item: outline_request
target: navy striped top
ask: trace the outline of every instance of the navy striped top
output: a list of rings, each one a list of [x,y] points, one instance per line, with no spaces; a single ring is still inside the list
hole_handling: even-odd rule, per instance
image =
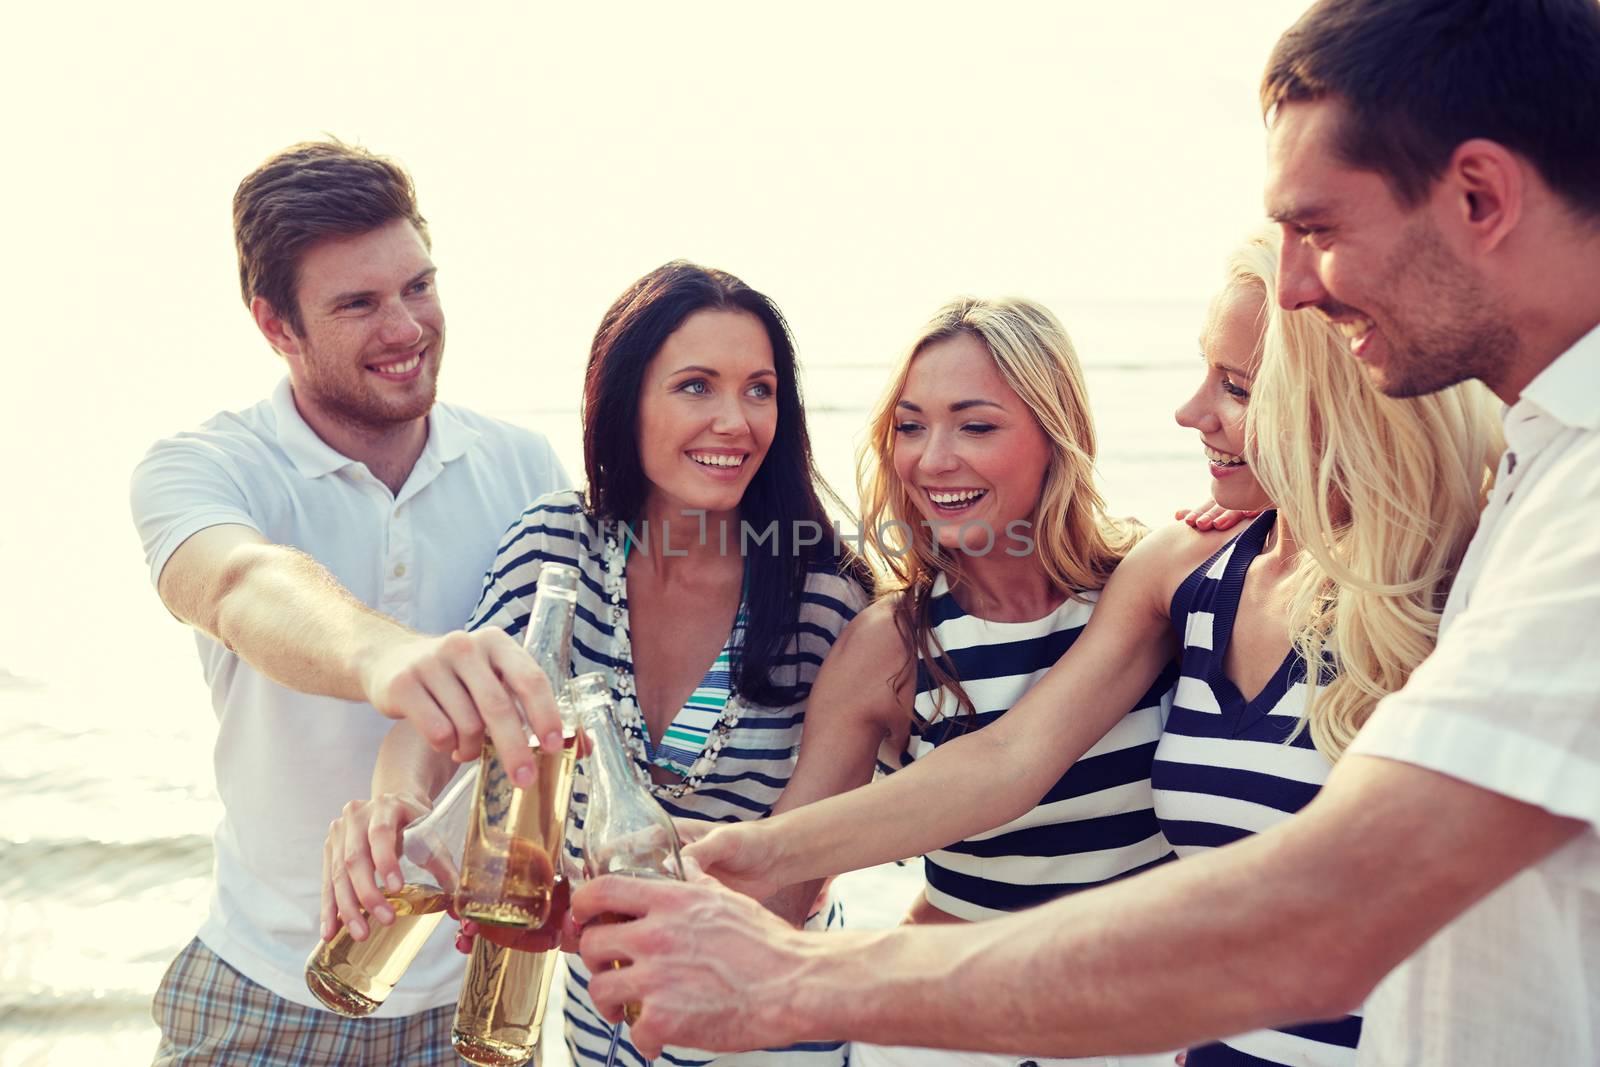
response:
[[[926,855],[927,899],[938,908],[962,919],[979,920],[1022,909],[1142,871],[1173,857],[1160,832],[1151,802],[1150,769],[1175,674],[1169,667],[1127,714],[1056,782],[1033,810],[1005,825]],[[954,694],[938,687],[920,658],[911,732],[903,762],[919,758],[971,729],[981,729],[1008,711],[1071,646],[1090,617],[1097,594],[1087,594],[1088,600],[1069,599],[1045,618],[1021,623],[992,622],[966,613],[950,594],[943,574],[933,588],[929,614],[945,666],[957,677],[974,706],[975,715],[960,711]]]
[[[1248,700],[1224,673],[1224,659],[1238,610],[1246,571],[1263,547],[1277,515],[1268,510],[1188,576],[1173,596],[1170,618],[1182,644],[1181,676],[1152,770],[1156,810],[1163,832],[1181,857],[1233,842],[1277,824],[1308,804],[1332,769],[1330,762],[1314,746],[1308,729],[1300,729],[1307,695],[1305,662],[1292,648],[1261,692]],[[1361,1021],[1357,1012],[1343,1019],[1247,1033],[1189,1052],[1188,1067],[1228,1065],[1300,1065],[1318,1067],[1353,1065]]]
[[[628,554],[619,528],[603,528],[586,512],[576,491],[561,491],[537,499],[504,535],[468,629],[496,624],[517,638],[527,623],[541,563],[553,562],[578,568],[580,576],[571,652],[571,673],[604,672],[610,682],[617,715],[642,780],[648,778],[648,739],[635,692],[625,574]],[[656,798],[673,817],[734,822],[763,816],[771,810],[793,770],[804,719],[805,699],[785,708],[753,705],[734,692],[703,736],[681,783],[651,786]],[[807,578],[795,635],[773,668],[778,683],[807,693],[828,650],[848,621],[864,606],[868,595],[853,579],[815,568]],[[840,1067],[847,1061],[847,1044],[823,1040],[778,1050],[727,1056],[669,1045],[661,1062],[686,1067],[715,1063],[722,1067],[751,1063],[807,1067]],[[604,1063],[611,1025],[600,1017],[587,996],[588,973],[576,955],[566,956],[569,969],[566,1015],[569,1049],[576,1064]],[[566,866],[581,871],[582,825],[588,802],[583,761],[575,772]],[[642,1067],[645,1061],[624,1033],[618,1064]],[[810,926],[835,925],[840,913],[830,905]]]

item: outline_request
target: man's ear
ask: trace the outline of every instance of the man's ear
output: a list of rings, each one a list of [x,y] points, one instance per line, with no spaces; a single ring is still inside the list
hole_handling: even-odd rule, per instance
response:
[[[264,297],[257,296],[252,299],[250,307],[252,316],[259,330],[272,347],[287,358],[301,355],[301,342],[291,326]]]
[[[1461,228],[1470,245],[1479,253],[1491,253],[1513,232],[1522,218],[1526,185],[1523,161],[1501,143],[1476,137],[1460,144],[1452,155],[1442,179],[1450,201],[1448,208],[1451,220]]]

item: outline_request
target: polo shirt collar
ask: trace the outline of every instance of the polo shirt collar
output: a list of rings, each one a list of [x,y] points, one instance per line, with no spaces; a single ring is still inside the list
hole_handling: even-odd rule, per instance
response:
[[[336,450],[319,436],[305,421],[296,407],[289,379],[285,376],[273,392],[271,402],[279,444],[303,478],[316,478],[360,463]],[[450,409],[436,403],[428,415],[428,437],[417,464],[436,469],[466,454],[479,432],[467,426]]]
[[[464,455],[480,435],[478,431],[464,424],[456,414],[446,406],[436,402],[431,409],[429,416],[429,434],[423,455],[432,455],[442,466]]]
[[[358,462],[342,454],[318,436],[300,414],[295,404],[289,378],[285,376],[279,383],[271,398],[278,442],[299,473],[306,478],[316,478],[352,465]]]
[[[1561,423],[1568,426],[1600,431],[1600,323],[1536,376],[1522,392],[1517,407],[1527,400]]]

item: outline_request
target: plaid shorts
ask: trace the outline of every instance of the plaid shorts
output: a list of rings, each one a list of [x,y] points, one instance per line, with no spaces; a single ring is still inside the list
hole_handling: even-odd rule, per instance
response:
[[[199,1067],[204,1064],[240,1067],[459,1067],[450,1040],[454,1006],[444,1006],[406,1017],[375,1019],[350,1019],[287,1001],[240,974],[196,938],[179,954],[165,974],[154,997],[152,1016],[162,1032],[154,1067]]]

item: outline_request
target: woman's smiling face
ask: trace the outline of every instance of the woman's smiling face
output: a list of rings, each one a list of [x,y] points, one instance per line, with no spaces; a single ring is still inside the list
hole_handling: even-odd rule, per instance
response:
[[[934,524],[936,542],[946,549],[980,553],[1003,541],[1009,522],[1034,516],[1052,455],[1050,441],[1027,406],[1004,379],[984,342],[968,331],[926,345],[914,358],[896,406],[896,435],[893,456],[894,470],[926,523]]]
[[[664,343],[645,369],[638,410],[638,436],[642,469],[650,483],[648,507],[714,513],[735,511],[773,441],[777,424],[777,379],[771,342],[763,325],[755,316],[741,311],[703,310],[688,316]]]
[[[1224,289],[1212,302],[1200,343],[1206,371],[1197,392],[1175,412],[1178,424],[1199,431],[1212,478],[1211,493],[1216,503],[1234,510],[1255,510],[1270,506],[1270,500],[1257,482],[1246,458],[1246,415],[1251,387],[1260,362],[1265,318],[1265,294],[1259,286],[1238,282]]]

